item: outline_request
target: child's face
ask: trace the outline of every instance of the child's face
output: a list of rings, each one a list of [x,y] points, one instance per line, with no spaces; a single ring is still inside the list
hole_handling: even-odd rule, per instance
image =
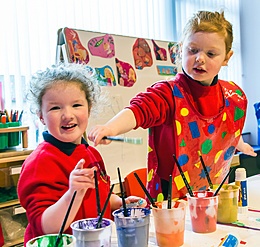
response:
[[[184,40],[182,50],[182,64],[183,68],[188,75],[195,80],[199,81],[204,85],[211,85],[213,78],[219,73],[221,66],[227,65],[229,59],[233,53],[231,50],[226,56],[226,48],[224,38],[217,33],[197,32],[189,36]]]
[[[77,84],[72,82],[65,84],[58,82],[49,89],[45,93],[42,98],[42,104],[40,118],[43,123],[47,126],[49,132],[57,139],[64,142],[69,142],[77,144],[81,144],[81,138],[83,134],[87,127],[89,114],[88,107],[88,103],[86,99],[85,92],[81,90]]]

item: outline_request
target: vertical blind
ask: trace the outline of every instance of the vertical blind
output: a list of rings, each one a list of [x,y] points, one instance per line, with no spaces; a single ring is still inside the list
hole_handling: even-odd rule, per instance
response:
[[[26,86],[29,80],[31,74],[50,65],[55,63],[56,48],[57,40],[57,32],[59,28],[66,27],[98,32],[168,41],[180,41],[182,30],[188,18],[195,12],[199,10],[208,10],[215,11],[224,10],[226,18],[233,24],[234,30],[234,56],[231,60],[227,69],[222,69],[220,76],[221,79],[232,80],[239,84],[241,83],[241,65],[239,27],[239,1],[235,0],[122,0],[34,0],[0,0],[0,30],[1,34],[0,45],[0,79],[2,90],[2,95],[4,102],[4,108],[8,110],[13,109],[20,111],[24,108],[23,124],[30,125],[29,138],[29,145],[35,145],[35,132],[38,124],[36,116],[32,116],[29,111],[29,107],[26,103]]]

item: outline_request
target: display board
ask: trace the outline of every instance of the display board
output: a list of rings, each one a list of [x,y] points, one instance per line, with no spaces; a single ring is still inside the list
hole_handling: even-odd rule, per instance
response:
[[[129,105],[130,99],[140,92],[144,92],[147,87],[160,80],[168,80],[174,77],[178,71],[176,60],[179,47],[177,43],[168,41],[162,41],[94,32],[67,28],[58,29],[58,38],[57,45],[56,62],[69,62],[82,63],[94,69],[98,75],[100,84],[103,91],[109,93],[110,103],[106,105],[103,112],[96,117],[91,116],[87,130],[91,127],[98,124],[104,124],[114,116],[126,106]],[[119,142],[113,142],[108,145],[98,145],[97,148],[100,152],[105,162],[107,171],[113,181],[117,176],[117,167],[120,167],[121,173],[123,177],[130,172],[138,168],[147,166],[147,157],[148,147],[147,143],[148,131],[140,128],[122,135],[125,137],[132,137],[143,138],[143,144],[139,145]],[[90,142],[90,145],[94,144]]]

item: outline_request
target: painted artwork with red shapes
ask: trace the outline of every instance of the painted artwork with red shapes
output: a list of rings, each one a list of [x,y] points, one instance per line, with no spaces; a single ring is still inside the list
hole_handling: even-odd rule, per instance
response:
[[[81,43],[77,32],[74,30],[67,28],[66,29],[65,33],[68,46],[69,46],[70,58],[73,63],[87,64],[89,61],[89,54],[87,50]]]
[[[133,47],[133,55],[135,64],[135,68],[140,70],[144,68],[145,67],[151,67],[153,63],[152,55],[151,54],[151,50],[146,40],[141,38],[138,38],[134,44]]]
[[[136,81],[136,74],[133,67],[128,63],[121,61],[120,60],[116,58],[115,61],[116,61],[116,65],[118,74],[118,84],[122,86],[128,87],[132,87]]]
[[[153,45],[154,47],[154,51],[156,59],[157,60],[163,61],[167,61],[167,53],[165,49],[158,46],[154,40],[152,40]]]
[[[178,43],[170,42],[168,45],[168,50],[170,55],[171,61],[174,64],[176,64],[176,59],[178,55],[179,51],[179,45]]]
[[[94,56],[98,56],[104,58],[111,58],[115,56],[115,53],[114,40],[112,36],[108,34],[105,35],[100,37],[97,37],[93,38],[88,42],[88,46],[90,53]]]

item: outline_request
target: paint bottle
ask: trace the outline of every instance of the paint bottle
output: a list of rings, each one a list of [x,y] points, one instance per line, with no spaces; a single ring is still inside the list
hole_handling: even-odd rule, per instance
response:
[[[239,239],[238,235],[233,233],[228,233],[230,234],[227,234],[218,246],[219,247],[237,247],[239,243]]]
[[[239,188],[238,208],[238,214],[241,215],[247,215],[248,209],[248,204],[247,191],[247,187],[246,172],[245,168],[237,168],[235,172],[235,186],[236,184]]]

